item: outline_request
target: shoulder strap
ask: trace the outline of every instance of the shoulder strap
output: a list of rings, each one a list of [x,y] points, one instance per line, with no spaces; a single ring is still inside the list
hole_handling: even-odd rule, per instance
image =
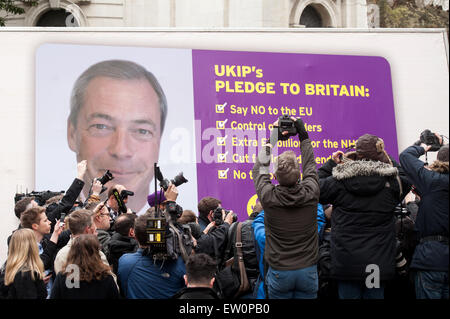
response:
[[[176,228],[177,227],[173,225],[171,221],[169,224],[169,226],[176,234],[178,238],[178,241],[180,249],[181,254],[184,261],[186,264],[188,257],[188,255],[185,248],[183,244],[182,235]]]
[[[240,281],[241,281],[239,289],[235,296],[235,298],[237,298],[241,292],[247,291],[250,287],[246,273],[242,249],[242,235],[241,231],[242,227],[242,223],[240,221],[237,226],[236,237],[236,241],[235,245],[238,259],[238,262],[240,274]]]

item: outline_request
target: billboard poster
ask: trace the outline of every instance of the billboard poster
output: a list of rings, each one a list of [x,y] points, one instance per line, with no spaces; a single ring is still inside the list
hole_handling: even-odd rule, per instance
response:
[[[220,199],[224,208],[233,210],[241,221],[247,219],[257,201],[251,171],[259,151],[269,137],[274,122],[283,114],[302,118],[312,142],[317,168],[326,162],[334,151],[349,149],[359,136],[368,133],[376,135],[384,140],[386,151],[395,158],[398,150],[390,68],[389,63],[384,58],[373,56],[358,56],[152,48],[45,44],[38,49],[36,57],[36,189],[67,189],[76,173],[76,160],[87,159],[91,175],[97,175],[108,168],[118,176],[115,182],[122,183],[137,194],[130,205],[134,211],[141,213],[148,208],[143,195],[155,192],[152,165],[156,160],[165,178],[171,179],[182,170],[189,182],[179,186],[179,205],[197,212],[197,203],[202,197],[211,196]],[[167,117],[163,120],[161,103],[151,112],[144,106],[151,104],[139,86],[139,77],[115,77],[113,81],[92,81],[87,84],[79,102],[81,111],[76,116],[80,121],[75,124],[69,119],[73,107],[74,85],[86,70],[105,61],[129,61],[152,73],[157,80],[167,100]],[[282,151],[290,150],[296,152],[301,167],[301,156],[298,137],[280,142],[272,158],[272,163]],[[83,113],[88,112],[100,121],[89,122],[88,114],[83,134]],[[103,78],[114,77],[104,72]]]

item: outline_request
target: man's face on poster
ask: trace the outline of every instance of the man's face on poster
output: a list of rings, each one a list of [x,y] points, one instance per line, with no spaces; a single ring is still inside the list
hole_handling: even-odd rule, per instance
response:
[[[85,179],[89,184],[95,178],[100,178],[109,168],[115,179],[107,184],[122,184],[129,190],[134,191],[135,195],[129,205],[131,209],[137,211],[144,206],[149,189],[149,184],[153,177],[153,165],[158,159],[161,130],[161,114],[158,96],[149,82],[145,79],[124,80],[105,77],[95,77],[88,85],[84,97],[83,104],[78,114],[76,125],[68,121],[68,140],[70,149],[77,154],[77,161],[87,160],[87,171]]]

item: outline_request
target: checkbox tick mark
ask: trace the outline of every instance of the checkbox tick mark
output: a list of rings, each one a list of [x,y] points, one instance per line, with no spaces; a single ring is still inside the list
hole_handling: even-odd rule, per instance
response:
[[[227,123],[228,119],[227,119],[223,121],[216,121],[216,128],[219,129],[225,129],[225,124]]]
[[[218,170],[218,178],[221,179],[227,179],[227,174],[229,170],[229,168],[225,169],[227,170]]]
[[[224,113],[226,105],[227,105],[227,102],[223,103],[225,104],[216,104],[216,113]]]
[[[217,137],[217,145],[220,146],[224,146],[225,144],[226,138],[227,140],[227,135],[224,137]]]
[[[226,162],[226,157],[228,153],[227,151],[226,153],[224,153],[218,154],[218,162]]]

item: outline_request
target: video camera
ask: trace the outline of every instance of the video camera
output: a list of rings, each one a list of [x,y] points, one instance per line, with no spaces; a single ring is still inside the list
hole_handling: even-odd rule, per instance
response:
[[[55,196],[57,196],[65,193],[65,191],[55,192],[47,190],[48,191],[43,191],[39,192],[33,191],[30,193],[16,193],[14,199],[16,204],[19,200],[20,200],[26,197],[34,197],[39,206],[44,206],[47,200]]]
[[[164,178],[159,167],[155,166],[155,175],[157,179],[160,183],[160,187],[164,189],[166,192],[171,182],[174,186],[178,186],[184,183],[188,182],[188,180],[183,176],[183,172],[181,172],[177,175],[172,180],[164,179]]]
[[[170,201],[166,203],[164,211],[160,211],[159,203],[155,202],[155,217],[148,219],[146,230],[148,238],[146,243],[149,247],[145,254],[152,255],[154,260],[164,260],[169,259],[173,260],[181,256],[186,260],[193,247],[190,230],[189,226],[177,223],[177,219],[182,215],[183,209],[176,202]],[[159,168],[155,162],[155,175],[160,182],[161,189],[167,190],[170,181],[164,179]],[[177,186],[188,181],[180,174],[171,182]],[[155,194],[156,192],[156,181],[155,179]]]
[[[279,140],[285,140],[289,139],[290,136],[294,136],[298,133],[293,121],[292,120],[288,115],[283,115],[279,117],[278,122],[278,133]],[[289,132],[287,133],[289,134],[284,135],[281,133],[285,131]]]
[[[119,193],[117,189],[114,189],[113,192],[112,192],[118,204],[119,210],[122,213],[127,213],[127,208],[125,202],[123,201],[129,197],[127,196],[133,196],[134,194],[134,192],[126,190],[122,190],[119,195]]]
[[[413,145],[417,145],[420,146],[421,142],[432,147],[428,150],[432,152],[437,151],[441,148],[442,144],[439,142],[439,138],[432,132],[428,129],[425,129],[420,135],[420,139]]]
[[[227,210],[221,207],[217,207],[213,212],[213,221],[214,221],[216,226],[219,226],[223,224],[224,223],[224,219],[222,217],[222,210],[226,211],[225,212],[225,218],[230,212],[233,216],[233,223],[237,221],[237,215],[233,212],[231,210]]]

